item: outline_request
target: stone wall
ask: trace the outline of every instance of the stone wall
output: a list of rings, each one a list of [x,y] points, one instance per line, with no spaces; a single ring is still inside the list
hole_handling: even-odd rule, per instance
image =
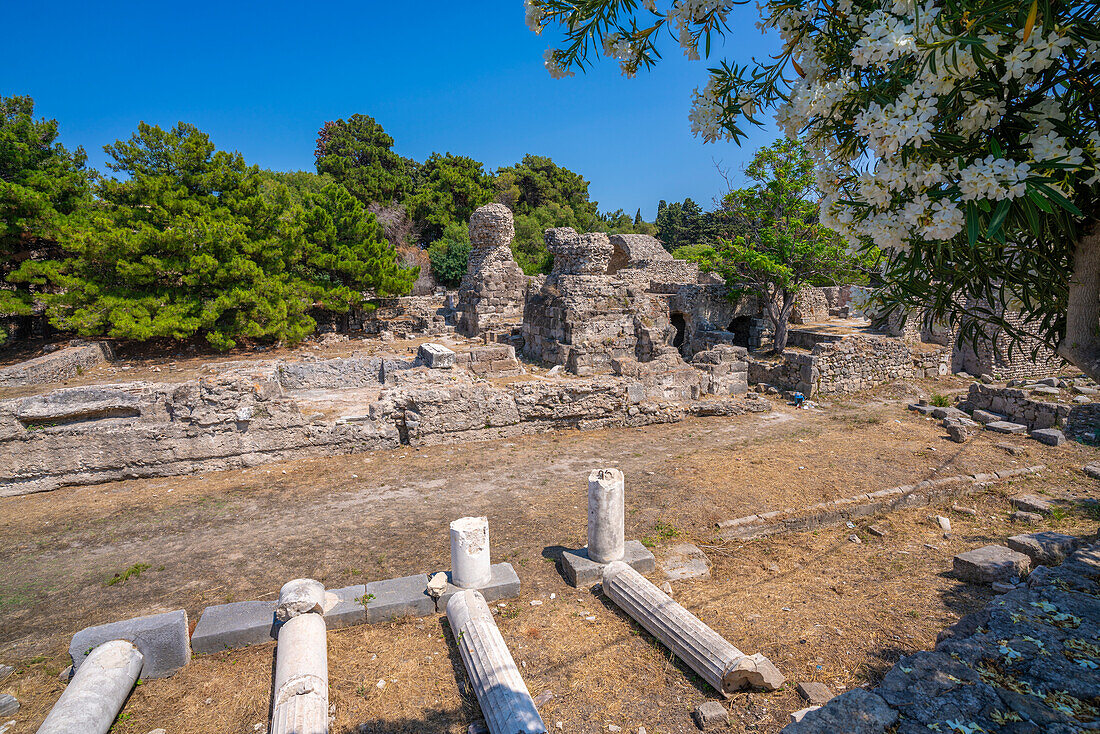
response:
[[[1003,416],[1012,422],[1027,425],[1030,430],[1060,426],[1070,439],[1091,442],[1097,441],[1100,437],[1100,403],[1073,404],[1040,398],[1027,389],[1003,387],[974,382],[970,387],[966,400],[959,407],[969,411],[982,410]]]
[[[73,378],[92,366],[113,360],[114,356],[111,346],[105,341],[75,345],[29,360],[17,363],[0,369],[0,386],[57,383]]]
[[[789,349],[785,351],[782,360],[774,361],[750,357],[748,376],[750,382],[762,383],[797,391],[807,395],[844,393],[867,389],[905,377],[912,377],[914,373],[913,357],[909,347],[898,339],[858,335],[846,337],[840,341],[817,344],[811,351]]]
[[[827,299],[821,288],[809,287],[803,289],[798,293],[795,306],[790,315],[790,324],[808,324],[827,320],[830,316],[830,307]]]
[[[377,299],[370,302],[373,308],[354,312],[348,330],[374,334],[389,332],[400,339],[415,335],[439,335],[453,332],[456,321],[456,310],[453,305],[457,293],[452,292],[438,294]]]
[[[585,379],[520,381],[503,384],[457,379],[455,370],[431,370],[412,361],[380,358],[379,362],[346,360],[344,364],[310,363],[307,369],[286,369],[290,364],[258,366],[182,383],[130,383],[62,389],[29,398],[0,400],[0,497],[130,478],[178,475],[251,466],[267,462],[454,441],[497,438],[553,429],[643,425],[680,420],[686,415],[729,415],[767,410],[767,401],[737,398],[668,402],[656,383],[649,389],[638,379],[608,376]],[[339,376],[363,375],[360,388],[339,384]]]
[[[469,226],[471,250],[467,271],[460,284],[458,306],[458,332],[468,336],[476,336],[487,330],[500,328],[507,322],[521,317],[528,288],[528,279],[513,259],[510,244],[514,236],[513,215],[505,205],[493,203],[479,208],[471,216]]]

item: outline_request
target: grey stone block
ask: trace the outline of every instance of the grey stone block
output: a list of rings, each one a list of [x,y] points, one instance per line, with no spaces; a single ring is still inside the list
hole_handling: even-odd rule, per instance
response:
[[[491,577],[490,582],[485,586],[477,589],[488,602],[517,597],[520,593],[520,581],[510,562],[490,565]],[[447,603],[454,594],[462,590],[450,583],[450,575],[448,571],[448,583],[441,596],[436,601],[436,612],[445,612]]]
[[[325,620],[327,629],[332,630],[365,623],[367,619],[366,609],[362,601],[366,593],[366,586],[361,584],[326,591],[323,615]]]
[[[1078,539],[1074,536],[1048,531],[1029,534],[1023,534],[1010,537],[1006,542],[1007,546],[1013,550],[1025,554],[1030,557],[1035,565],[1057,566],[1063,562],[1067,556],[1075,550],[1078,544]]]
[[[455,366],[456,360],[456,353],[452,350],[440,344],[434,343],[426,343],[419,346],[418,358],[428,367],[432,369],[449,369]]]
[[[1046,515],[1051,514],[1054,508],[1054,503],[1042,497],[1028,494],[1021,494],[1010,497],[1010,502],[1012,506],[1021,511]]]
[[[1036,440],[1046,445],[1053,446],[1061,446],[1066,440],[1064,433],[1060,430],[1053,428],[1044,428],[1035,430],[1030,433],[1031,438]]]
[[[2,694],[0,697],[0,717],[5,717],[16,713],[20,707],[19,701],[12,695],[8,694]]]
[[[985,425],[986,429],[994,432],[1006,434],[1017,434],[1026,433],[1027,429],[1026,425],[1005,421],[993,421]]]
[[[405,616],[419,617],[434,614],[436,610],[435,600],[428,595],[426,590],[428,579],[426,574],[415,575],[372,582],[365,585],[362,598],[366,611],[366,621],[371,624],[385,622]]]
[[[588,558],[586,547],[575,551],[564,551],[562,555],[562,568],[566,581],[574,587],[589,585],[601,581],[605,565],[597,563]],[[654,556],[640,541],[630,540],[625,543],[623,562],[640,573],[644,574],[653,572],[657,566]]]
[[[1006,421],[1006,416],[988,411],[977,409],[972,412],[972,419],[977,422],[984,425],[993,422]]]
[[[702,730],[708,730],[720,727],[726,727],[729,723],[729,714],[725,707],[719,702],[715,701],[707,701],[698,705],[693,712],[693,718],[698,728]]]
[[[1000,545],[991,545],[956,555],[953,560],[953,570],[957,577],[965,581],[988,584],[998,581],[1005,582],[1023,577],[1030,568],[1031,562],[1028,556]]]
[[[269,642],[275,639],[278,624],[275,619],[276,600],[266,601],[245,601],[207,607],[203,612],[196,626],[191,639],[192,650],[197,654],[205,654]]]
[[[834,697],[832,691],[823,683],[811,681],[804,681],[797,684],[797,690],[801,697],[810,703],[816,705],[822,705],[826,703]]]
[[[69,650],[75,672],[89,653],[100,644],[114,640],[127,640],[137,647],[144,657],[141,678],[150,679],[170,676],[188,663],[191,656],[191,649],[189,645],[187,616],[184,609],[111,623],[82,630],[73,637]]]

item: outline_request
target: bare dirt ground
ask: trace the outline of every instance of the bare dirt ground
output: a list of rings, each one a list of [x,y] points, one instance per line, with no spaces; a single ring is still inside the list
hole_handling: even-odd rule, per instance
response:
[[[510,561],[523,581],[522,597],[501,608],[498,622],[533,694],[554,693],[540,711],[553,731],[598,732],[613,724],[628,732],[690,732],[692,707],[717,695],[600,595],[566,586],[554,563],[563,548],[585,544],[586,475],[593,467],[618,466],[627,476],[627,535],[661,547],[675,536],[701,545],[713,563],[712,580],[674,584],[674,597],[744,651],[767,654],[789,680],[781,692],[738,694],[728,701],[734,731],[777,732],[803,703],[793,689],[797,681],[820,680],[838,691],[876,681],[900,655],[933,646],[938,631],[991,599],[989,590],[960,583],[945,573],[958,552],[1033,530],[1009,523],[1007,495],[1023,490],[1071,499],[1065,510],[1039,527],[1093,535],[1099,518],[1078,501],[1100,498],[1100,486],[1079,470],[1100,452],[1077,444],[1051,448],[1014,437],[1027,453],[1015,457],[995,445],[1006,438],[983,435],[966,446],[946,441],[937,423],[905,411],[898,398],[945,387],[929,383],[888,388],[830,404],[821,412],[792,409],[776,401],[769,415],[689,420],[675,425],[529,436],[509,442],[485,442],[300,461],[214,474],[123,482],[0,499],[0,662],[17,665],[17,673],[0,686],[23,703],[11,733],[33,732],[63,689],[56,676],[68,663],[66,650],[71,634],[86,626],[184,607],[194,622],[205,605],[273,597],[287,579],[308,575],[334,587],[448,567],[448,521],[463,515],[488,515],[494,561]],[[331,632],[329,658],[335,732],[461,732],[480,716],[442,616]],[[267,724],[274,644],[198,657],[174,677],[138,685],[113,731],[141,734],[162,726],[170,734],[263,731]],[[883,539],[846,527],[739,542],[716,541],[715,521],[761,511],[801,506],[935,477],[1041,463],[1050,468],[1041,475],[994,487],[959,501],[978,509],[977,517],[928,507],[878,519],[892,531]],[[947,538],[927,517],[937,511],[950,516],[954,529]],[[123,581],[106,583],[138,563],[147,568]]]

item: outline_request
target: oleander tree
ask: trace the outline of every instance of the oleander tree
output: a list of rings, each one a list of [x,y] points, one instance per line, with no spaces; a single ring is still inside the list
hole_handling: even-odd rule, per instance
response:
[[[768,112],[790,136],[801,136],[814,159],[822,223],[842,234],[851,247],[881,247],[886,254],[881,298],[892,308],[921,308],[927,316],[963,324],[962,338],[972,339],[991,325],[1022,342],[1034,336],[1094,379],[1100,379],[1100,4],[1091,0],[815,0],[765,0],[758,27],[780,37],[779,53],[766,59],[712,60],[705,85],[692,92],[691,129],[706,141],[743,140],[747,125],[764,126]],[[748,0],[527,0],[527,20],[536,32],[558,27],[562,43],[546,52],[546,65],[553,76],[569,75],[604,55],[615,58],[628,76],[657,64],[664,39],[672,37],[690,58],[710,57],[714,40],[728,34],[731,11]],[[1022,323],[1008,317],[1007,310],[1020,312]]]

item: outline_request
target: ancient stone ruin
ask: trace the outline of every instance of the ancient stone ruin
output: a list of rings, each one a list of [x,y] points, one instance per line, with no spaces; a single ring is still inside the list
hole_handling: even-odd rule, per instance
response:
[[[476,210],[470,218],[469,229],[471,248],[467,271],[461,282],[458,300],[458,332],[467,336],[477,336],[483,332],[501,328],[507,320],[521,315],[529,280],[514,261],[510,247],[514,234],[513,215],[507,207],[501,204],[488,204]]]

